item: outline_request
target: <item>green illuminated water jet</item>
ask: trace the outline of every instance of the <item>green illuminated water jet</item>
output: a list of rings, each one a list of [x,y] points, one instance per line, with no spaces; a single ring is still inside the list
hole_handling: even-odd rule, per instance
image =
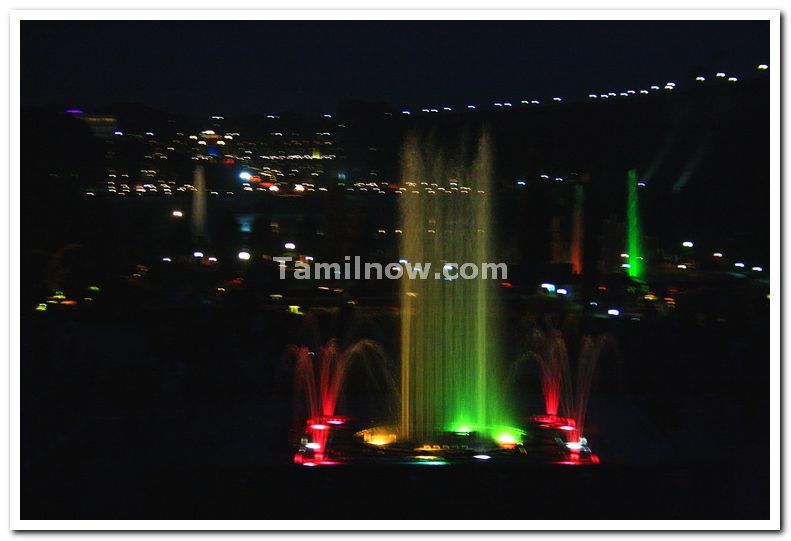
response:
[[[440,432],[482,432],[501,442],[519,441],[518,432],[508,428],[511,424],[506,401],[502,393],[496,333],[497,326],[495,302],[492,293],[499,281],[488,279],[434,279],[444,265],[491,262],[492,211],[491,206],[492,160],[488,137],[484,135],[479,138],[473,160],[467,160],[462,148],[454,159],[446,159],[439,150],[412,135],[407,139],[402,156],[402,193],[400,197],[401,240],[400,245],[401,256],[411,264],[431,262],[429,278],[424,280],[401,280],[401,437],[413,441],[430,441]]]
[[[635,168],[628,171],[627,180],[627,249],[629,266],[626,271],[631,278],[640,279],[643,277],[643,259],[642,236],[639,207],[638,186],[637,172]]]

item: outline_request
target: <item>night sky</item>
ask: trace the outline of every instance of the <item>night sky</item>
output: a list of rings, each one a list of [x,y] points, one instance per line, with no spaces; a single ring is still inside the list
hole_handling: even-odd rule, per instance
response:
[[[344,21],[336,22],[280,21],[240,22],[22,21],[22,106],[57,105],[89,109],[120,102],[140,103],[171,112],[202,114],[270,113],[287,111],[328,112],[345,100],[385,101],[396,107],[461,106],[468,103],[489,103],[494,100],[549,99],[556,94],[570,100],[583,98],[590,92],[619,91],[672,81],[686,81],[699,72],[723,71],[745,78],[755,75],[755,65],[769,61],[769,23],[765,21],[649,21],[559,22],[537,21],[417,21]]]

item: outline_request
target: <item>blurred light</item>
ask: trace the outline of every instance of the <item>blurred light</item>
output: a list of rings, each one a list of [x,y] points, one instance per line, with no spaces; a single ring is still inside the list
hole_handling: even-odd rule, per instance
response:
[[[251,179],[251,175],[252,176],[249,172],[245,171],[243,171],[239,174],[239,178],[246,181]]]
[[[564,425],[557,427],[561,430],[566,431],[571,431],[575,430],[575,427],[568,425]]]
[[[400,112],[403,114],[406,115],[411,115],[411,112],[407,110],[404,110]]]
[[[553,284],[549,283],[542,283],[540,287],[545,289],[549,292],[555,292],[556,288],[557,287]]]
[[[196,251],[192,253],[195,258],[202,258],[204,257],[204,253],[200,251]]]
[[[735,82],[739,80],[735,77],[729,77],[728,80],[730,82]]]
[[[651,88],[649,89],[654,90],[659,90],[659,87],[655,85],[653,85],[649,87]]]
[[[213,256],[210,256],[208,259],[209,262],[217,262],[217,258]]]
[[[476,106],[474,105],[467,105],[467,109],[476,109]]]
[[[719,258],[722,258],[723,256],[723,254],[719,252],[712,253],[713,257]]]
[[[321,424],[314,424],[310,425],[310,428],[314,430],[326,430],[328,429],[327,425]]]
[[[591,98],[596,98],[599,97],[595,94],[589,94],[588,97]]]
[[[558,102],[562,101],[562,98],[558,97],[552,97],[553,101],[557,101]]]
[[[473,459],[474,458],[481,460],[487,460],[491,458],[489,455],[486,455],[480,454],[478,455],[473,455]]]
[[[303,192],[305,191],[305,187],[299,184],[298,184],[294,186],[294,191],[299,192]]]
[[[762,272],[762,267],[758,266],[753,266],[751,270],[758,272]]]
[[[505,445],[509,445],[516,444],[516,440],[514,436],[510,434],[502,434],[495,437],[498,444]]]
[[[268,190],[273,192],[277,192],[279,191],[279,187],[277,185],[273,185],[268,188]]]
[[[701,76],[699,76],[694,80],[699,81],[705,81],[705,77]]]
[[[566,442],[566,447],[570,450],[574,451],[578,451],[582,449],[582,445],[581,442]]]
[[[288,250],[295,250],[296,248],[295,244],[292,242],[288,242],[284,244],[284,248]]]
[[[320,449],[321,447],[322,446],[318,443],[312,442],[306,444],[305,447],[309,449]]]
[[[742,268],[745,267],[745,264],[741,262],[737,262],[733,265],[736,267]]]
[[[682,241],[682,246],[685,247],[689,248],[694,247],[694,243],[691,241],[684,241],[683,243]]]
[[[684,264],[678,264],[677,267],[679,269],[687,269],[687,266]]]
[[[759,64],[757,67],[757,69],[762,70],[766,70],[768,69],[768,65],[764,64]]]
[[[123,134],[123,132],[121,131],[116,131],[115,130],[114,135],[122,136]]]
[[[620,256],[622,258],[628,258],[629,256],[629,254],[625,253],[621,253]]]
[[[612,308],[610,309],[608,309],[607,313],[612,316],[616,316],[620,315],[620,311],[618,309]]]
[[[46,311],[47,309],[48,308],[46,303],[39,303],[35,309],[37,311]]]
[[[238,259],[245,261],[249,260],[251,258],[251,254],[249,252],[245,251],[240,251],[238,254]]]
[[[560,288],[556,290],[557,294],[561,295],[565,295],[569,292],[566,290],[568,289]]]
[[[166,263],[172,262],[172,259],[169,257],[163,257],[162,260],[162,262],[168,262]]]
[[[627,268],[627,269],[631,268],[631,265],[628,263],[622,263],[621,266],[623,268]]]
[[[716,77],[717,77],[721,78],[726,76],[727,75],[723,72],[718,72],[717,74],[716,72]]]

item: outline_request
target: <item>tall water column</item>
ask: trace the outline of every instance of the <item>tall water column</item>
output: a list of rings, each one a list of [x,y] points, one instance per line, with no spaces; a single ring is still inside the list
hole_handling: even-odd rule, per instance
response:
[[[432,263],[428,280],[401,280],[401,437],[415,442],[428,442],[440,432],[474,431],[499,438],[509,423],[502,388],[497,343],[497,311],[492,293],[500,280],[482,279],[445,279],[441,273],[443,267],[454,264],[491,262],[492,210],[492,162],[490,144],[485,134],[479,138],[473,159],[467,160],[461,148],[454,160],[443,157],[442,150],[413,135],[407,139],[402,156],[402,192],[399,196],[401,229],[400,256],[410,263]]]

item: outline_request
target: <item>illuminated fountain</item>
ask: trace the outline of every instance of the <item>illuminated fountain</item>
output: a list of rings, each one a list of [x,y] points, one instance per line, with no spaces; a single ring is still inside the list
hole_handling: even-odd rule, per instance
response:
[[[639,189],[636,169],[632,169],[628,171],[627,180],[627,240],[628,265],[627,272],[629,276],[638,280],[643,277],[643,271],[644,263],[643,259],[642,232],[639,207]]]
[[[192,194],[191,229],[192,239],[196,246],[201,246],[206,240],[206,196],[205,175],[204,168],[198,164],[195,169],[193,175],[193,186],[194,190]]]
[[[292,352],[296,362],[295,369],[296,399],[302,401],[305,407],[307,420],[305,432],[302,438],[300,449],[295,457],[296,462],[310,464],[324,464],[332,461],[326,451],[328,439],[332,429],[348,424],[349,419],[338,415],[337,409],[340,396],[353,365],[360,365],[364,371],[369,388],[378,390],[378,394],[389,404],[389,415],[394,418],[397,407],[397,387],[386,367],[386,357],[380,346],[371,340],[361,340],[345,349],[340,349],[335,340],[331,340],[315,352],[306,347],[293,347]]]
[[[520,434],[512,428],[513,422],[502,390],[497,345],[497,312],[492,293],[497,281],[481,279],[436,280],[433,276],[426,280],[401,280],[401,410],[400,437],[419,443],[437,440],[442,433],[482,432],[494,439],[510,442],[518,441]],[[471,160],[462,155],[453,160],[444,158],[440,150],[413,135],[407,140],[402,157],[402,193],[400,197],[401,236],[400,255],[409,262],[430,262],[434,269],[454,264],[491,262],[492,211],[491,206],[492,168],[491,150],[486,135],[481,136]]]
[[[595,373],[602,350],[610,341],[609,335],[601,335],[594,337],[587,335],[582,337],[576,369],[576,377],[573,381],[566,343],[561,332],[555,328],[546,333],[534,332],[534,349],[531,354],[537,362],[540,371],[541,385],[544,397],[546,415],[535,416],[534,420],[557,427],[566,432],[569,449],[578,449],[585,446],[584,432],[588,403]]]
[[[428,142],[413,135],[408,138],[402,154],[402,180],[400,194],[400,257],[404,266],[431,263],[426,279],[402,279],[400,294],[401,349],[400,354],[400,387],[390,391],[390,378],[382,371],[388,384],[379,388],[401,403],[390,419],[371,420],[339,415],[337,404],[354,359],[373,358],[370,368],[386,366],[381,348],[366,340],[341,353],[333,341],[315,354],[306,348],[296,348],[296,379],[308,405],[307,420],[294,461],[307,466],[368,461],[437,465],[488,460],[570,464],[597,462],[581,435],[590,382],[598,353],[582,355],[574,401],[566,396],[570,391],[568,360],[564,342],[547,341],[549,354],[542,355],[542,380],[548,415],[530,418],[515,414],[499,350],[499,310],[494,292],[501,281],[492,279],[493,267],[488,267],[484,276],[484,263],[492,263],[492,157],[487,135],[482,135],[468,156],[463,145],[450,157]],[[474,264],[479,274],[473,277],[465,263]],[[449,269],[452,274],[470,277],[450,279],[442,269]]]

